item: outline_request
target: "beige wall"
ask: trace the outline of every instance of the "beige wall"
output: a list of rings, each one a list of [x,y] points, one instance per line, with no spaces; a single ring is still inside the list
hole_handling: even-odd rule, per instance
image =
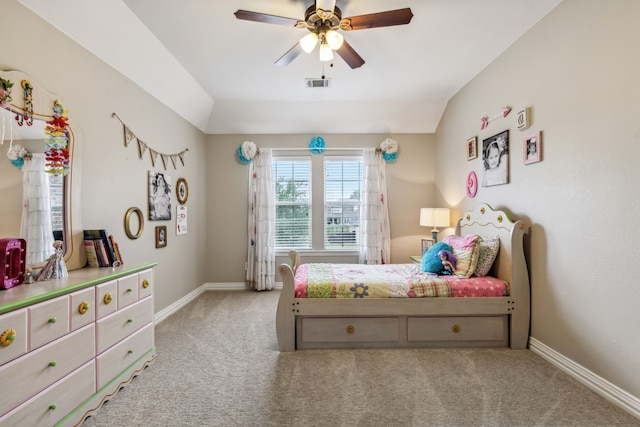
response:
[[[207,195],[209,226],[207,279],[211,282],[243,282],[245,275],[244,264],[246,260],[248,166],[239,161],[236,152],[239,145],[246,140],[254,141],[258,147],[269,147],[286,148],[293,147],[306,148],[313,135],[211,135],[207,148]],[[399,151],[397,161],[387,163],[388,196],[391,236],[392,262],[409,262],[409,256],[420,252],[420,237],[428,237],[429,231],[419,226],[419,208],[433,205],[435,198],[435,152],[434,135],[428,134],[323,134],[327,147],[346,148],[377,147],[385,138],[390,137],[398,141]],[[286,260],[278,257],[277,263]]]
[[[437,165],[437,184],[441,194],[440,204],[451,206],[460,212],[481,202],[487,202],[496,208],[503,208],[532,225],[526,240],[532,288],[532,337],[630,393],[640,397],[639,333],[640,269],[640,228],[636,219],[640,204],[638,196],[640,149],[640,98],[638,42],[640,38],[640,3],[635,0],[597,1],[566,0],[455,96],[450,102],[437,131]],[[481,159],[467,161],[461,148],[467,138],[477,135],[480,140],[506,129],[510,130],[510,184],[479,189],[476,199],[467,198],[462,184],[471,169],[482,177]],[[516,109],[528,106],[532,107],[533,126],[524,132],[516,130],[515,113],[493,122],[483,132],[479,129],[481,116],[497,113],[504,104]],[[533,131],[543,131],[543,162],[534,164],[522,165],[522,138]]]
[[[126,264],[157,261],[155,310],[161,310],[204,283],[205,245],[205,188],[204,135],[162,104],[74,42],[13,0],[2,1],[3,22],[0,28],[0,37],[4,41],[0,58],[0,70],[16,69],[27,73],[52,92],[58,94],[64,103],[78,143],[82,146],[81,162],[73,165],[82,171],[81,195],[74,200],[80,203],[84,228],[104,228],[114,235],[119,244]],[[174,153],[189,148],[185,158],[185,166],[179,165],[176,171],[171,165],[167,172],[175,183],[180,176],[188,180],[190,193],[188,205],[190,234],[183,236],[175,236],[175,221],[145,221],[144,233],[138,240],[129,240],[124,233],[123,219],[128,207],[137,206],[147,215],[148,170],[163,171],[160,160],[152,168],[148,153],[143,159],[139,159],[135,142],[124,148],[122,124],[110,116],[113,112],[117,113],[145,143],[162,153]],[[169,231],[168,246],[162,249],[155,249],[154,229],[156,225],[166,225]],[[175,215],[176,198],[173,194],[172,203]],[[3,153],[0,161],[7,161]],[[20,82],[13,89],[19,90]]]

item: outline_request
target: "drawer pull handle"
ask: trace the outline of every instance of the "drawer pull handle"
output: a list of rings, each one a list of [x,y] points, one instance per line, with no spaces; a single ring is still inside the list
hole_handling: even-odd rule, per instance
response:
[[[57,366],[57,362],[55,361],[51,361],[48,366],[53,367]]]
[[[128,350],[127,354],[128,353],[129,354],[133,354],[134,351],[132,350]]]
[[[346,328],[346,332],[349,334],[353,334],[355,331],[355,327],[352,325],[348,325]]]
[[[109,304],[112,302],[113,298],[112,294],[110,293],[106,293],[103,299],[104,304],[108,305]]]
[[[55,410],[57,409],[57,405],[55,404],[51,404],[48,409],[51,410]]]
[[[57,322],[57,318],[55,317],[53,317],[49,319],[48,322],[52,324],[55,324]]]
[[[130,288],[128,288],[126,292],[129,293],[133,292],[134,291]]]
[[[81,303],[78,308],[78,312],[81,314],[84,314],[89,311],[89,303],[85,301]]]
[[[462,330],[461,329],[460,325],[456,324],[454,324],[452,328],[452,330],[454,333],[458,333]]]
[[[11,345],[14,341],[16,337],[16,331],[12,329],[6,329],[0,336],[0,345],[3,346],[7,346]]]
[[[133,323],[133,319],[129,319],[128,318],[127,323]]]
[[[142,287],[145,289],[149,287],[150,283],[148,279],[144,279],[142,283]]]

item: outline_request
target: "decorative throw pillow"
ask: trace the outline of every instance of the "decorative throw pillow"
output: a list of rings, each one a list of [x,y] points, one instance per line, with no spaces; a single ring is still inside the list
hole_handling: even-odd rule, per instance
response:
[[[476,276],[483,277],[488,274],[498,254],[500,246],[500,241],[498,236],[489,238],[487,237],[480,237],[478,262],[474,274]]]
[[[479,236],[475,235],[463,236],[454,236],[446,236],[443,241],[451,246],[453,255],[456,257],[457,262],[455,272],[456,276],[464,278],[469,278],[474,272],[477,266],[479,249]]]
[[[439,251],[443,250],[447,250],[453,253],[451,246],[443,242],[439,242],[435,244],[424,253],[421,260],[421,267],[420,269],[422,272],[437,273],[443,270],[443,266],[442,261],[438,255]]]

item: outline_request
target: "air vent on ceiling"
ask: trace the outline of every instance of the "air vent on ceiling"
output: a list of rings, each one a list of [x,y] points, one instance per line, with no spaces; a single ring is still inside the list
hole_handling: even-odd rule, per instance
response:
[[[306,78],[305,81],[305,86],[308,88],[326,88],[330,87],[330,79],[322,79]]]

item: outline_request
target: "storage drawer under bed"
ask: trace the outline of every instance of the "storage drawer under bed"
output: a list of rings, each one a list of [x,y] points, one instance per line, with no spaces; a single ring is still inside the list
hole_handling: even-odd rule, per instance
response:
[[[407,317],[407,338],[408,342],[458,343],[462,342],[495,346],[508,346],[508,330],[507,315],[502,316],[462,316],[440,317]]]

